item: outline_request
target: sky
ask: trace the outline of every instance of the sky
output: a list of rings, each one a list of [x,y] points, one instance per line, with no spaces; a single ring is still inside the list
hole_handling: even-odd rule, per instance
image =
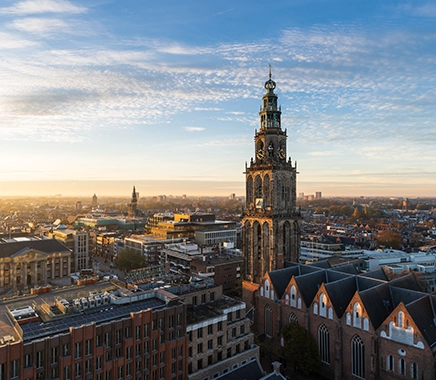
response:
[[[312,194],[320,190],[324,196],[396,196],[413,197],[436,196],[436,3],[432,1],[277,0],[272,2],[253,0],[182,0],[1,0],[0,5],[0,195],[109,195],[130,194],[133,184],[141,195],[177,194],[198,195],[245,195],[245,165],[254,155],[254,131],[259,128],[259,109],[270,64],[282,110],[282,127],[288,130],[288,153],[298,167],[297,192]]]

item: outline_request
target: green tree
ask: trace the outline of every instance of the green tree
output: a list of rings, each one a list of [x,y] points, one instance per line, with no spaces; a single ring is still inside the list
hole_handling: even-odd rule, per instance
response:
[[[308,331],[307,331],[296,323],[291,323],[283,328],[282,333],[284,341],[284,346],[283,353],[286,360],[293,364],[296,370],[306,375],[316,370],[321,364],[318,349],[316,343]]]
[[[115,263],[118,269],[125,271],[142,268],[146,266],[146,261],[144,257],[141,253],[134,249],[130,248],[125,248],[118,254]]]

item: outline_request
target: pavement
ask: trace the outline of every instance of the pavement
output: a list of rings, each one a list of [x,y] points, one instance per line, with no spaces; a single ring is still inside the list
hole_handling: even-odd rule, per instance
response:
[[[93,256],[92,258],[93,268],[96,272],[99,271],[104,273],[108,275],[117,275],[119,280],[124,282],[125,277],[125,273],[122,271],[114,267],[110,267],[110,262],[104,258],[99,256]]]

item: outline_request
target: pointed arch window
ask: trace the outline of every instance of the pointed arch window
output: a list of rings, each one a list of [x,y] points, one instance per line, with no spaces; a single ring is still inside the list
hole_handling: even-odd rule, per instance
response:
[[[405,375],[406,373],[406,364],[404,359],[402,358],[400,358],[399,361],[399,371],[401,375]]]
[[[265,310],[265,334],[270,337],[274,336],[273,335],[272,322],[273,322],[272,309],[270,305],[266,305]]]
[[[352,375],[363,378],[365,377],[365,350],[364,343],[361,338],[357,335],[355,335],[352,340],[352,359],[351,357],[352,363]]]
[[[320,316],[326,317],[327,307],[326,303],[327,303],[326,295],[323,293],[322,292],[319,299],[320,303]]]
[[[295,313],[292,312],[289,317],[289,323],[293,323],[298,324],[298,319]]]
[[[330,364],[329,341],[329,331],[325,325],[321,324],[319,327],[318,332],[318,345],[321,361],[324,363]]]
[[[361,306],[357,301],[353,306],[353,326],[359,328],[363,327],[362,326],[362,310]]]
[[[394,359],[392,355],[388,355],[387,360],[387,370],[390,371],[394,371]]]
[[[410,368],[410,375],[412,379],[418,379],[418,368],[416,363],[414,362],[412,362]]]
[[[250,204],[253,203],[253,180],[251,176],[248,176],[246,186],[246,190],[247,204],[249,208],[250,206]]]
[[[291,285],[290,292],[290,306],[295,307],[296,307],[296,289],[295,285]]]

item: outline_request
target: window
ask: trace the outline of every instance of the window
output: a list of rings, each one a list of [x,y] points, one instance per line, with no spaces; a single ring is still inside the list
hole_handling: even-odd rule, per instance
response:
[[[24,368],[31,367],[33,363],[32,362],[32,355],[30,354],[26,354],[24,357]]]
[[[87,341],[86,339],[85,346],[85,352],[86,350],[85,355],[87,356],[92,355],[92,339],[88,339]]]
[[[197,353],[202,353],[203,351],[203,343],[199,343],[197,346]]]
[[[169,318],[169,328],[174,328],[174,315],[170,315]]]
[[[104,345],[107,347],[109,347],[111,342],[110,338],[110,334],[108,331],[106,334],[105,332],[104,339]]]
[[[136,340],[141,340],[141,326],[136,326],[135,329],[136,333],[135,331]]]
[[[410,367],[410,375],[412,379],[418,379],[418,371],[417,364],[414,362],[413,361]]]
[[[365,374],[364,372],[365,358],[365,350],[364,343],[358,335],[355,335],[352,340],[352,359],[351,357],[352,363],[352,374],[359,377],[364,378]]]
[[[19,376],[19,374],[20,364],[18,359],[10,362],[10,377],[11,379],[18,378]]]
[[[149,324],[144,324],[144,338],[148,338],[149,336],[149,331],[150,327]]]
[[[272,316],[272,310],[270,305],[267,305],[265,308],[265,334],[270,337],[274,336],[273,335],[272,326],[273,317]]]
[[[387,370],[392,371],[394,371],[394,360],[392,355],[388,355],[387,360]]]
[[[96,359],[96,370],[101,370],[102,368],[102,362],[103,358],[102,356],[98,356]]]
[[[202,338],[203,336],[203,330],[202,328],[198,328],[197,331],[197,338]]]
[[[163,351],[161,352],[160,353],[160,364],[164,364],[165,354],[165,352]]]
[[[219,321],[218,324],[218,331],[222,331],[222,325],[223,327],[222,321]]]
[[[405,360],[402,358],[400,358],[399,363],[399,371],[401,375],[405,375],[406,373],[406,367]]]
[[[124,368],[123,365],[120,365],[118,368],[118,378],[119,380],[123,380],[124,373],[122,372],[124,372]]]
[[[223,344],[223,337],[221,336],[220,335],[217,339],[217,344],[220,346],[224,345]]]
[[[359,328],[363,327],[362,326],[362,310],[361,306],[357,301],[353,306],[353,326]]]
[[[183,346],[179,346],[178,349],[178,356],[181,357],[183,356]]]
[[[324,293],[321,293],[319,300],[320,302],[320,316],[325,317],[326,317],[327,306],[326,303],[326,297]]]
[[[98,347],[102,346],[102,339],[101,335],[97,335],[96,338],[96,346]]]
[[[318,346],[320,354],[321,361],[325,363],[330,363],[329,356],[329,332],[327,328],[324,324],[319,325],[318,334]]]
[[[65,366],[63,369],[63,379],[66,380],[70,380],[71,378],[71,367],[69,366]]]
[[[118,344],[116,345],[121,344],[121,330],[116,330],[115,343]]]
[[[213,333],[213,325],[208,325],[208,335],[212,335]]]
[[[131,346],[130,346],[126,348],[126,360],[132,359],[133,355],[132,356],[133,351],[133,347]]]
[[[201,302],[202,304],[206,303],[206,294],[202,294],[201,297]]]
[[[213,340],[211,339],[212,340],[208,340],[208,350],[212,350],[213,348]]]
[[[212,292],[210,294],[210,301],[214,301],[215,299],[215,294],[216,293]]]
[[[290,315],[289,319],[289,323],[294,323],[298,324],[298,320],[296,314],[292,312]]]
[[[234,328],[232,328],[232,336],[233,338],[236,337],[236,327]]]
[[[182,315],[183,314],[179,313],[177,315],[177,325],[180,326],[181,326],[182,322]]]
[[[90,374],[92,374],[92,361],[93,360],[89,359],[87,361],[86,359],[85,366],[85,373],[89,375]]]
[[[36,368],[42,368],[44,365],[44,352],[42,351],[38,351],[36,354]]]
[[[82,375],[82,364],[81,362],[77,362],[76,364],[75,362],[75,375],[76,379],[77,377],[81,377]]]
[[[155,351],[157,350],[157,340],[156,338],[152,340],[152,350]]]
[[[56,364],[58,359],[58,347],[52,347],[50,351],[50,364]]]
[[[76,360],[77,358],[81,358],[82,354],[82,344],[81,342],[77,342],[76,344],[75,342],[75,356]]]

